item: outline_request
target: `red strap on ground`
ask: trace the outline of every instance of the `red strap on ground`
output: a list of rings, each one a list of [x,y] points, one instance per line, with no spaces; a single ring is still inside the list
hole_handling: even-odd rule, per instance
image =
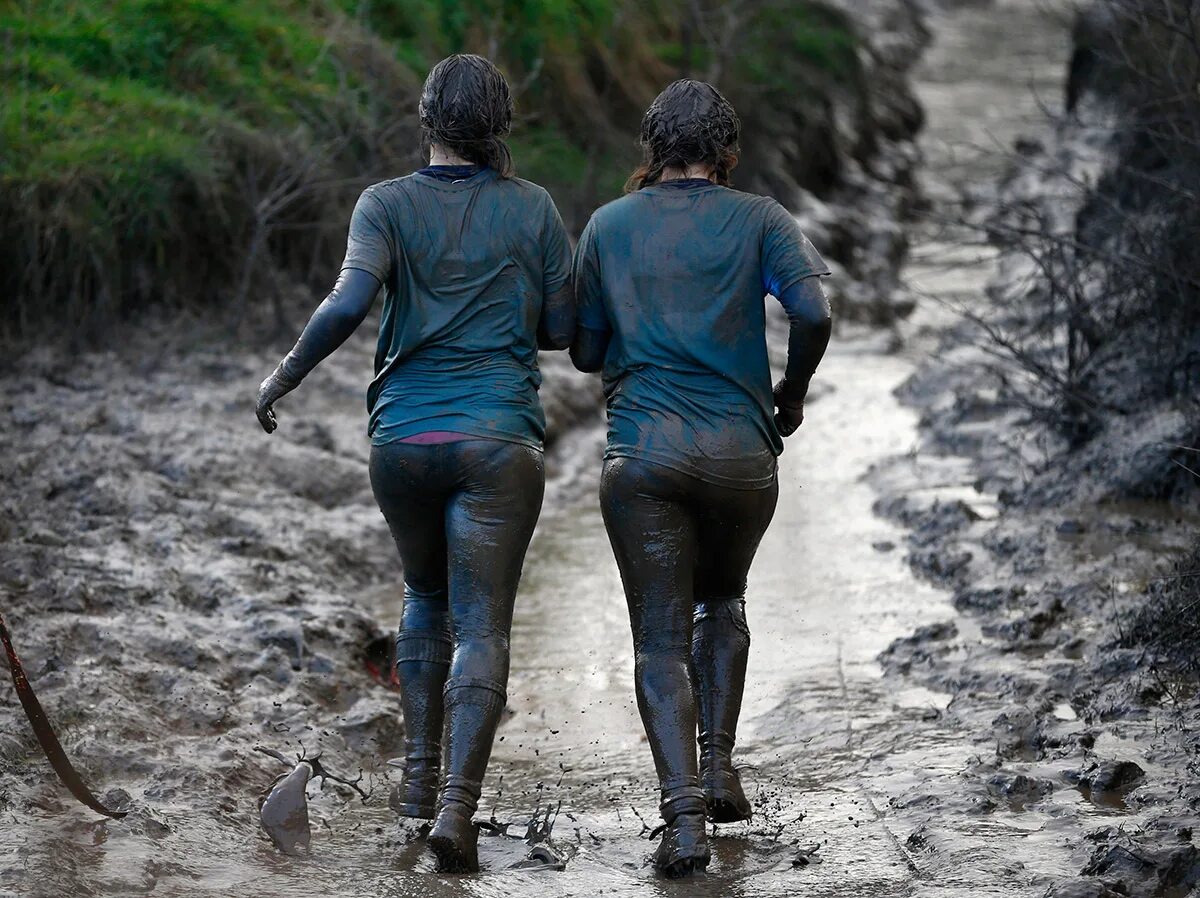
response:
[[[2,615],[0,615],[0,638],[3,642],[16,692],[37,738],[53,769],[75,798],[88,807],[106,816],[119,819],[125,816],[126,812],[109,810],[92,794],[70,762],[30,685],[12,643],[10,634]]]

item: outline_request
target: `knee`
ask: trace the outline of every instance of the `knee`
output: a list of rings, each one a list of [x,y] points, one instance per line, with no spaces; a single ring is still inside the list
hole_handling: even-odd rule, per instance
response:
[[[507,681],[510,655],[509,642],[507,636],[496,634],[477,638],[459,638],[455,640],[452,673],[452,677],[482,679],[503,683]]]
[[[664,640],[656,640],[648,644],[640,644],[635,651],[635,673],[639,678],[657,672],[670,671],[678,668],[687,669],[690,659],[690,645]]]
[[[744,587],[741,593],[717,597],[710,596],[699,600],[695,603],[693,620],[699,634],[709,629],[722,629],[732,627],[749,638],[750,634],[745,614]]]
[[[408,581],[405,585],[401,622],[401,630],[424,630],[449,634],[449,615],[446,588],[444,584],[425,584]]]

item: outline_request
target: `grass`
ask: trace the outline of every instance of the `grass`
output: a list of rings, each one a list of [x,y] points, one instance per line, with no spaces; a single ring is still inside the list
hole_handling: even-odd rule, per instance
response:
[[[472,50],[496,57],[517,91],[519,117],[512,141],[519,172],[551,189],[569,224],[578,229],[595,205],[616,195],[638,155],[634,142],[640,112],[665,82],[681,73],[681,22],[691,5],[675,0],[121,0],[0,0],[0,289],[6,309],[0,335],[18,339],[35,332],[89,333],[149,304],[201,305],[247,300],[247,246],[269,229],[256,289],[278,290],[278,284],[325,281],[340,256],[345,220],[360,185],[410,170],[416,159],[415,106],[421,79],[431,64],[451,51]],[[839,16],[808,0],[773,0],[746,25],[746,40],[764,48],[726,78],[759,83],[772,102],[786,102],[798,69],[831,81],[850,80],[855,41]],[[264,200],[291,171],[302,185],[263,223]],[[705,61],[702,48],[690,63]]]

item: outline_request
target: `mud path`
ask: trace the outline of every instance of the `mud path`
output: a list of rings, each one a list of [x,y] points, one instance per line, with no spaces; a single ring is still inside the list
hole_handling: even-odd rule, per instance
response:
[[[482,839],[483,877],[433,876],[418,840],[387,811],[385,758],[399,753],[398,702],[359,668],[361,643],[394,625],[399,592],[385,531],[369,499],[361,434],[361,385],[370,349],[365,337],[319,372],[280,418],[296,439],[263,445],[241,403],[268,360],[216,353],[202,363],[203,389],[190,390],[188,376],[130,369],[119,376],[143,406],[103,398],[114,389],[113,372],[87,369],[66,386],[44,372],[8,379],[23,477],[50,479],[46,514],[16,528],[20,544],[5,561],[3,588],[15,596],[25,635],[38,615],[58,637],[41,645],[29,635],[23,652],[46,702],[62,710],[67,746],[134,807],[126,821],[96,821],[66,802],[19,731],[14,702],[0,698],[6,732],[0,739],[0,894],[222,896],[682,895],[829,896],[1028,894],[1037,880],[1067,872],[1071,859],[1039,821],[983,818],[967,796],[955,802],[957,778],[980,746],[946,711],[948,697],[883,674],[877,658],[894,640],[955,616],[946,594],[915,579],[903,555],[904,529],[872,513],[878,494],[866,472],[917,445],[916,415],[893,397],[940,326],[939,315],[920,313],[910,348],[896,355],[880,333],[841,332],[821,370],[808,420],[782,459],[780,508],[752,573],[747,611],[754,638],[739,754],[756,812],[754,824],[719,828],[709,877],[682,883],[661,882],[646,865],[657,806],[650,756],[633,703],[631,648],[620,586],[590,484],[598,469],[599,430],[578,427],[554,453],[555,480],[527,564],[516,617],[509,717],[502,727],[482,806],[518,833],[538,809],[556,808],[555,843],[569,856],[566,872],[511,870],[527,847],[515,839]],[[1034,120],[1030,76],[1053,95],[1065,54],[1063,34],[1030,1],[972,8],[940,18],[918,87],[930,118],[925,142],[935,197],[946,179],[987,181],[995,167],[963,146],[1007,139]],[[363,766],[374,791],[365,805],[346,792],[313,790],[313,857],[280,858],[254,826],[254,798],[277,770],[247,749],[254,744],[327,749],[331,766]],[[978,292],[988,275],[988,263],[931,233],[918,234],[913,273],[929,291]],[[80,420],[71,458],[55,455],[41,413],[59,402]],[[936,796],[946,835],[932,853],[921,837],[925,798]],[[88,496],[83,518],[62,518],[52,503],[75,490]],[[963,477],[919,485],[929,496],[961,494]],[[555,400],[582,417],[587,394],[569,391]],[[147,558],[171,558],[167,584]],[[71,662],[79,644],[89,645],[82,671]],[[186,500],[190,518],[170,518]],[[153,756],[133,746],[155,741]]]

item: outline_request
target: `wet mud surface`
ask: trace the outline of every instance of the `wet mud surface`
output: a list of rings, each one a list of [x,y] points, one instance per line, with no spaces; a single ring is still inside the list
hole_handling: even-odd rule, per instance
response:
[[[925,875],[942,882],[986,866],[997,894],[1069,896],[1180,896],[1194,894],[1200,881],[1200,856],[1193,833],[1200,804],[1200,742],[1193,731],[1200,707],[1193,686],[1154,669],[1145,648],[1130,647],[1125,630],[1146,598],[1146,585],[1189,551],[1200,523],[1200,509],[1191,504],[1112,500],[1121,462],[1114,458],[1048,479],[1046,459],[1062,447],[1041,442],[1024,409],[1007,402],[992,359],[979,347],[978,332],[947,310],[947,306],[978,307],[983,291],[1003,282],[1006,261],[989,248],[964,245],[946,217],[919,242],[908,269],[909,282],[927,298],[908,335],[908,351],[924,348],[926,356],[899,396],[922,415],[913,451],[876,468],[869,479],[882,494],[875,509],[912,530],[903,549],[920,578],[950,591],[955,614],[894,643],[879,657],[888,677],[950,695],[940,725],[958,730],[973,753],[953,778],[927,778],[894,807],[912,828],[905,840]],[[1018,105],[991,120],[965,116],[925,137],[934,222],[942,204],[969,218],[988,212],[1003,174],[1012,179],[1015,156],[1004,152],[1018,135],[1039,138],[1051,126],[1032,101],[1037,96],[1052,113],[1060,107],[1061,66],[1024,68],[1032,89]],[[940,75],[918,92],[929,108],[957,101],[969,53],[955,51],[956,64],[925,63]],[[1053,31],[1054,7],[1044,14],[1026,6],[1029,34],[1054,44],[1067,36]],[[933,55],[979,38],[951,30]],[[994,177],[980,183],[973,174],[989,168]],[[1018,183],[1039,177],[1016,168]]]
[[[481,876],[437,876],[416,827],[397,825],[386,796],[402,734],[398,697],[372,675],[366,647],[392,628],[399,611],[400,567],[368,486],[361,392],[371,363],[367,329],[279,405],[280,432],[264,438],[251,414],[253,390],[274,359],[234,350],[188,351],[186,365],[150,344],[72,359],[34,354],[6,373],[0,448],[0,597],[26,667],[72,758],[103,801],[130,811],[122,821],[100,820],[73,803],[40,756],[10,689],[0,689],[0,895],[475,895],[1034,896],[1079,879],[1077,895],[1103,895],[1102,879],[1136,884],[1124,894],[1186,895],[1160,871],[1190,869],[1182,756],[1164,748],[1187,696],[1176,694],[1142,716],[1106,717],[1104,698],[1131,681],[1123,660],[1073,624],[1114,557],[1132,572],[1172,545],[1178,526],[1158,509],[1063,510],[1037,519],[1005,516],[995,495],[975,489],[974,460],[932,439],[919,419],[941,394],[914,374],[953,323],[934,303],[916,316],[901,354],[886,334],[843,330],[817,376],[807,421],[782,458],[780,506],[751,575],[746,614],[754,637],[737,760],[756,814],[753,823],[718,827],[708,876],[675,883],[656,878],[647,864],[657,804],[652,765],[633,701],[631,638],[621,590],[594,494],[602,439],[594,384],[553,363],[545,372],[549,416],[559,438],[547,459],[551,482],[517,602],[509,699],[480,808],[495,824],[480,840]],[[1029,81],[1057,89],[1066,39],[1031,1],[950,12],[939,18],[918,87],[929,114],[930,196],[997,172],[966,150],[1037,121]],[[259,800],[298,755],[318,753],[331,770],[360,781],[369,798],[334,782],[308,784],[309,852],[283,857],[258,826]],[[985,287],[991,260],[935,232],[916,234],[910,278],[929,291],[969,297]],[[289,765],[255,750],[258,745],[284,753]]]

